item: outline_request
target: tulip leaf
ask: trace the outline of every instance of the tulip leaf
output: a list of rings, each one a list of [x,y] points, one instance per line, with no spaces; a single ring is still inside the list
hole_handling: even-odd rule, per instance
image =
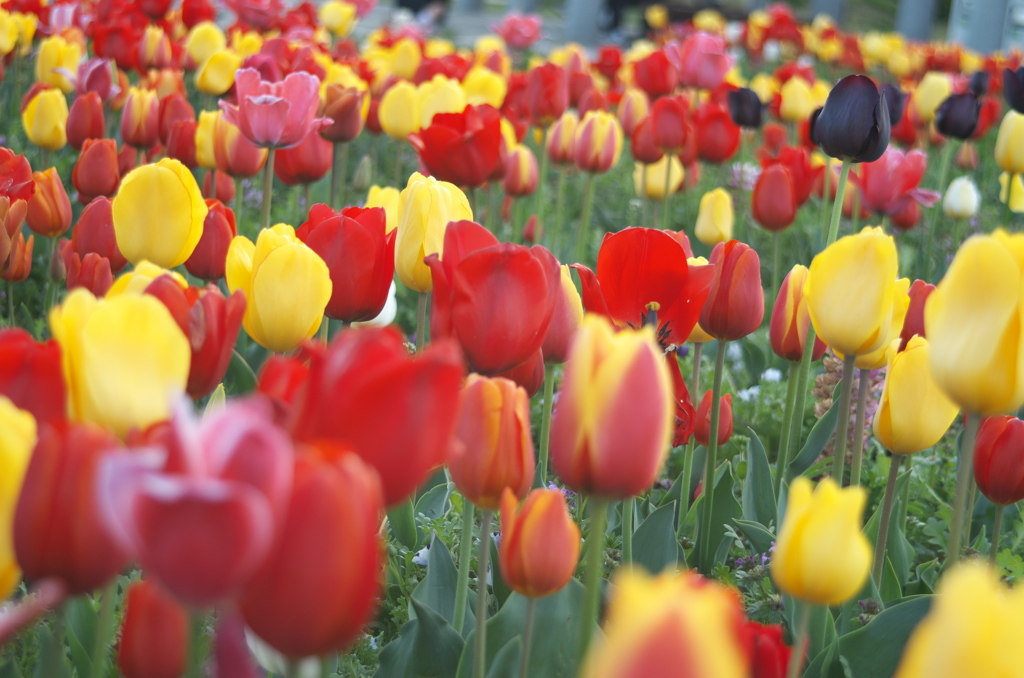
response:
[[[710,538],[707,542],[710,546],[708,553],[701,553],[699,546],[695,548],[697,557],[694,562],[698,563],[701,572],[710,573],[714,565],[726,532],[726,526],[742,517],[742,510],[734,495],[733,487],[734,482],[731,470],[731,462],[726,461],[718,470],[713,503],[711,507],[712,512]],[[702,542],[699,538],[698,544]]]
[[[431,609],[450,624],[454,618],[456,592],[458,573],[449,550],[440,538],[435,535],[430,544],[427,559],[427,573],[411,594],[412,599]],[[466,620],[463,628],[465,634],[476,623],[471,602],[467,600]]]
[[[747,472],[742,491],[743,519],[770,526],[777,524],[776,503],[772,475],[766,452],[762,443],[754,431],[750,429],[750,438],[747,445]]]
[[[883,572],[880,594],[883,602],[887,603],[902,597],[902,589],[896,573],[893,566],[892,560],[887,556],[885,560],[885,564]]]
[[[415,513],[417,516],[421,514],[431,521],[436,520],[445,514],[450,506],[449,498],[451,491],[451,486],[445,483],[433,487],[422,495],[416,502]]]
[[[22,678],[16,662],[12,661],[0,666],[0,678]]]
[[[786,477],[787,481],[791,480],[805,472],[815,462],[831,439],[836,428],[839,414],[838,407],[839,400],[837,399],[826,413],[815,423],[803,447],[787,466]]]
[[[491,669],[487,673],[487,678],[515,678],[518,676],[521,659],[523,641],[521,636],[516,636],[504,644],[492,661]]]
[[[406,500],[388,509],[387,514],[390,532],[397,541],[411,551],[416,551],[419,541],[419,533],[417,528],[411,500]]]
[[[642,566],[652,573],[658,573],[668,567],[675,568],[683,558],[680,547],[675,535],[674,526],[677,511],[675,501],[657,509],[640,524],[633,536],[633,547],[634,563]]]
[[[903,526],[899,524],[898,517],[899,511],[893,510],[890,519],[890,525],[887,540],[887,559],[891,559],[894,572],[901,587],[906,585],[914,559],[914,549],[903,533]],[[881,515],[882,505],[881,500],[864,528],[864,533],[874,547],[876,542]],[[906,485],[910,479],[910,471],[906,471],[896,478],[895,496],[900,497]]]
[[[498,549],[496,542],[492,539],[490,543],[490,566],[492,583],[491,586],[492,591],[498,603],[499,608],[504,605],[512,591],[505,581],[501,571]],[[463,629],[467,634],[469,630],[468,625]]]
[[[766,527],[760,523],[741,519],[736,519],[734,522],[744,535],[751,543],[757,552],[762,553],[768,553],[772,547],[772,543],[776,540],[776,536]]]
[[[48,627],[40,624],[37,628],[37,637],[39,641],[39,660],[35,667],[34,678],[69,678],[72,674],[72,670],[68,662],[66,653]]]
[[[416,617],[405,624],[400,631],[399,637],[382,649],[376,678],[416,678],[434,676],[454,676],[465,641],[438,613],[418,602],[414,597],[409,599]]]
[[[698,446],[694,449],[690,481],[686,483],[687,489],[686,496],[692,501],[693,494],[702,479],[701,476],[706,455],[706,448],[702,446]],[[663,506],[673,501],[680,501],[682,494],[681,490],[682,476],[682,470],[673,483],[669,491],[663,494],[659,501],[659,506]]]
[[[227,372],[224,381],[226,389],[229,385],[232,394],[244,394],[252,392],[256,388],[257,382],[257,378],[255,373],[249,364],[237,350],[233,350]]]
[[[65,619],[66,636],[71,653],[72,662],[79,676],[90,676],[92,671],[92,663],[91,652],[94,645],[97,628],[97,612],[92,603],[91,599],[85,596],[80,596],[70,600],[65,604],[63,612]]]
[[[583,609],[585,592],[583,586],[575,579],[570,579],[567,585],[559,592],[536,600],[532,647],[528,672],[529,678],[575,678],[578,669],[580,629],[579,624],[579,610]],[[487,620],[487,666],[494,666],[496,657],[509,641],[521,635],[525,626],[528,598],[513,592],[506,603],[495,616]],[[475,635],[475,629],[466,640],[465,647],[458,669],[457,678],[471,678]]]

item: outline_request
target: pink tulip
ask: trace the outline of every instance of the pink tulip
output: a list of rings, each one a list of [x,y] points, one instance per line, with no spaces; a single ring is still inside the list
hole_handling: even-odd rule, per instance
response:
[[[697,32],[686,39],[681,45],[673,44],[666,46],[665,50],[670,59],[678,69],[681,83],[685,86],[711,90],[718,86],[733,65],[734,59],[726,53],[726,44],[724,38],[704,32]]]
[[[82,95],[88,92],[96,92],[102,101],[107,102],[121,92],[113,75],[112,64],[108,59],[95,58],[84,61],[79,65],[75,82],[77,94]]]
[[[492,30],[503,39],[508,46],[514,49],[526,50],[541,38],[541,18],[534,14],[523,15],[517,12],[510,12],[504,16],[500,24],[492,26]]]
[[[315,117],[320,102],[319,93],[320,80],[315,76],[301,71],[288,74],[281,82],[270,82],[262,80],[259,72],[251,68],[244,68],[237,71],[235,81],[238,105],[232,105],[222,101],[220,105],[228,122],[239,127],[243,136],[256,146],[264,148],[289,148],[299,145],[309,132],[319,128],[323,120]]]
[[[854,182],[859,184],[861,200],[863,207],[877,214],[893,216],[908,208],[910,203],[915,201],[926,207],[934,205],[941,196],[939,193],[918,187],[927,169],[927,154],[918,150],[907,152],[889,147],[878,161],[867,163],[861,163],[859,176]]]

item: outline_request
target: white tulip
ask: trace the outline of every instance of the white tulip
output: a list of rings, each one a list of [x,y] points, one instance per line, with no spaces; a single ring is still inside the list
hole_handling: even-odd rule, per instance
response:
[[[953,180],[949,185],[943,200],[943,208],[946,215],[956,219],[969,219],[975,216],[978,212],[981,200],[980,192],[973,180],[967,176],[962,176]]]

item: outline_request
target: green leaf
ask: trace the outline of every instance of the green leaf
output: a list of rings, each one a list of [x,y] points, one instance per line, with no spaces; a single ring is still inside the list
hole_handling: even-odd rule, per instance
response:
[[[776,498],[774,492],[772,475],[766,452],[762,443],[754,431],[750,429],[750,435],[746,452],[747,472],[742,491],[743,519],[765,525],[777,525],[776,506]]]
[[[575,579],[571,579],[566,587],[557,593],[536,600],[533,634],[533,642],[527,675],[531,678],[576,678],[578,668],[580,626],[579,613],[584,603],[584,587]],[[495,616],[487,620],[487,665],[493,666],[496,655],[510,640],[522,634],[525,624],[528,599],[514,592]],[[475,629],[466,640],[463,656],[459,664],[457,678],[471,678],[475,635]]]
[[[699,563],[700,571],[706,574],[710,573],[717,559],[717,554],[725,536],[726,525],[732,523],[742,516],[742,510],[733,493],[733,477],[731,471],[731,462],[726,461],[718,470],[712,510],[710,537],[708,543],[710,547],[708,553],[701,553],[699,547],[695,549],[698,553],[695,562]],[[699,536],[698,545],[703,540]]]
[[[905,586],[908,580],[914,557],[914,549],[904,535],[903,530],[903,525],[899,524],[897,509],[891,512],[889,532],[887,538],[887,559],[891,559],[894,572],[901,587]],[[876,542],[881,518],[882,502],[880,501],[875,511],[864,527],[864,532],[873,547]],[[908,471],[898,476],[895,489],[895,496],[899,498],[910,479],[910,472]],[[897,594],[896,598],[902,597]]]
[[[454,618],[456,592],[458,573],[449,550],[439,537],[434,536],[431,542],[427,558],[427,572],[424,578],[416,587],[410,597],[434,611],[450,624]],[[467,598],[467,607],[466,620],[463,628],[465,634],[476,623],[471,602]]]
[[[790,462],[786,471],[786,480],[790,481],[808,469],[820,455],[832,437],[838,423],[838,398],[826,413],[815,423],[803,447]]]
[[[237,350],[233,350],[230,362],[224,380],[225,388],[230,387],[231,393],[236,395],[250,393],[256,388],[257,378],[255,373],[248,363]]]
[[[739,519],[733,521],[759,553],[766,553],[770,551],[772,543],[777,538],[768,528],[760,523]]]
[[[892,560],[887,556],[885,559],[885,565],[883,569],[882,581],[880,594],[883,602],[887,603],[891,601],[901,599],[903,592],[899,581],[893,566]]]
[[[634,563],[642,566],[652,573],[657,573],[668,567],[675,568],[682,557],[681,550],[675,535],[674,526],[677,511],[675,501],[657,509],[642,522],[633,534]]]
[[[39,643],[39,659],[33,674],[34,678],[71,678],[71,669],[64,648],[58,643],[50,629],[44,624],[39,624],[37,628],[37,636]]]
[[[97,623],[97,612],[92,603],[91,599],[86,596],[81,596],[70,599],[64,606],[65,630],[73,664],[79,676],[91,676],[92,662],[91,653],[94,646]]]
[[[446,483],[432,487],[417,500],[415,510],[416,515],[423,514],[428,520],[436,520],[446,513],[450,505],[449,499],[451,487]]]
[[[448,622],[430,608],[411,597],[410,601],[416,617],[402,627],[399,637],[382,649],[376,678],[429,678],[455,675],[464,644],[463,638],[452,628]]]
[[[512,591],[505,581],[501,571],[497,545],[492,538],[490,542],[490,564],[492,579],[491,589],[498,603],[499,608],[505,603]],[[463,630],[468,633],[470,627],[467,623]]]
[[[0,666],[0,678],[22,678],[17,666],[16,662],[12,661]]]
[[[523,642],[521,636],[517,636],[506,642],[494,657],[490,671],[487,672],[487,678],[515,678],[518,676],[521,659]]]
[[[405,500],[387,511],[389,526],[392,536],[400,543],[411,551],[416,550],[419,542],[419,534],[416,524],[411,500]]]

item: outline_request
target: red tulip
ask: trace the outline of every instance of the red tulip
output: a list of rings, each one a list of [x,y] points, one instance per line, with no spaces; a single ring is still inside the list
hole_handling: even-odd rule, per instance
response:
[[[764,308],[764,298],[760,278],[760,263],[757,253],[748,246],[735,240],[719,243],[712,250],[709,261],[714,270],[711,288],[700,314],[699,323],[706,333],[721,341],[732,341],[746,336],[758,328],[763,318]]]
[[[102,139],[106,133],[102,99],[96,92],[88,92],[75,99],[70,109],[67,121],[66,130],[68,144],[76,150],[80,150],[87,139]]]
[[[171,127],[166,140],[166,152],[167,156],[178,160],[190,169],[195,169],[198,165],[196,154],[195,136],[197,125],[196,121],[178,120]]]
[[[214,149],[215,161],[218,169],[236,178],[245,178],[254,176],[262,170],[268,156],[268,150],[252,145],[236,126],[230,123],[222,116],[216,123],[214,135]]]
[[[745,634],[748,638],[748,648],[750,656],[751,678],[784,678],[787,674],[789,664],[792,659],[793,648],[784,643],[782,626],[778,624],[764,625],[748,620],[745,627]]]
[[[86,140],[81,153],[72,173],[72,183],[79,194],[79,202],[86,205],[99,196],[112,197],[116,194],[121,178],[116,142],[112,139],[99,138]]]
[[[910,339],[916,335],[926,338],[924,318],[924,311],[926,302],[931,293],[935,290],[935,286],[922,280],[915,280],[911,285],[908,292],[910,301],[905,317],[901,334],[900,351],[904,350]]]
[[[60,236],[71,226],[72,211],[69,199],[56,169],[51,167],[44,172],[33,172],[33,179],[35,183],[35,192],[28,202],[26,220],[28,226],[35,233],[52,238]]]
[[[0,394],[9,399],[17,407],[30,412],[40,425],[57,423],[66,420],[66,393],[61,362],[60,348],[54,340],[43,342],[35,342],[29,333],[19,328],[0,329]]]
[[[193,275],[204,280],[216,280],[224,277],[227,252],[231,241],[237,234],[236,222],[234,212],[217,199],[206,199],[208,210],[202,235],[195,249],[185,264],[186,270]]]
[[[503,175],[503,189],[508,196],[519,197],[531,195],[537,187],[538,179],[538,168],[536,159],[529,147],[524,145],[519,145],[509,153]]]
[[[978,433],[974,455],[974,474],[979,490],[993,503],[1000,506],[1009,506],[1024,499],[1024,422],[1011,416],[985,418],[982,423]]]
[[[688,264],[686,251],[675,238],[660,230],[630,227],[613,234],[606,234],[598,254],[596,275],[588,268],[579,264],[573,265],[581,277],[583,305],[589,313],[605,315],[618,325],[637,328],[648,322],[655,322],[659,341],[666,346],[684,343],[697,321],[715,275],[711,267],[695,267]],[[658,306],[656,312],[649,309],[652,303]]]
[[[635,83],[653,99],[673,92],[678,84],[678,72],[676,68],[669,60],[664,51],[659,50],[633,63],[634,79]]]
[[[721,36],[702,32],[698,32],[688,36],[679,48],[678,63],[680,83],[685,86],[711,90],[718,86],[732,67],[734,59],[727,54],[725,39]]]
[[[214,21],[216,18],[217,10],[209,0],[182,0],[181,9],[181,19],[185,26],[190,29],[203,21]]]
[[[320,136],[334,144],[349,142],[356,138],[362,130],[364,126],[363,103],[368,95],[367,91],[362,91],[355,87],[346,87],[336,83],[327,86],[321,106],[321,115],[334,122],[320,129]]]
[[[877,214],[892,216],[904,211],[910,202],[915,201],[929,208],[942,197],[938,192],[918,188],[927,167],[927,155],[921,151],[904,152],[894,148],[888,148],[880,158],[873,162],[860,164],[859,180],[861,200],[863,207]]]
[[[762,147],[758,150],[758,154],[763,159],[777,156],[788,141],[789,137],[789,132],[786,127],[779,123],[775,122],[769,122],[764,125],[762,131]]]
[[[766,230],[777,233],[789,227],[796,219],[798,203],[794,181],[787,166],[783,164],[771,164],[761,172],[753,190],[751,198],[751,212],[756,223]]]
[[[95,425],[60,423],[42,427],[24,479],[14,517],[13,532],[16,559],[29,582],[51,577],[64,581],[71,595],[89,592],[107,582],[127,565],[130,555],[119,543],[112,531],[101,518],[96,491],[96,481],[102,461],[114,454],[120,443],[111,433]]]
[[[498,160],[501,132],[499,111],[488,105],[473,106],[469,105],[460,113],[444,113],[435,115],[430,126],[417,133],[409,135],[409,140],[430,172],[439,179],[458,185],[474,187],[482,185],[490,174]]]
[[[580,296],[570,274],[569,267],[564,265],[559,268],[559,283],[557,287],[552,318],[542,346],[543,361],[554,364],[565,363],[573,340],[583,318],[583,309]]]
[[[226,121],[238,127],[244,137],[255,146],[262,148],[289,148],[298,145],[308,133],[319,129],[320,121],[316,117],[319,101],[319,78],[304,71],[292,71],[280,82],[269,82],[262,79],[259,72],[252,68],[242,68],[236,72],[235,83],[237,106],[224,101],[220,103]]]
[[[118,667],[125,678],[177,678],[184,673],[188,663],[191,631],[190,617],[186,610],[152,581],[147,579],[134,582],[127,591],[118,656]]]
[[[274,169],[277,178],[287,185],[310,184],[320,180],[331,170],[333,155],[333,145],[318,134],[309,134],[296,146],[276,150]]]
[[[386,232],[385,214],[382,208],[347,207],[337,214],[328,205],[318,204],[310,208],[309,219],[297,230],[296,235],[324,260],[329,269],[332,283],[332,294],[325,311],[326,316],[348,323],[371,320],[381,312],[387,299],[394,272],[394,252],[396,231]]]
[[[175,92],[162,99],[159,104],[159,137],[162,144],[168,145],[170,134],[175,124],[179,122],[196,122],[195,110],[183,94]]]
[[[815,168],[811,165],[809,153],[804,147],[785,146],[780,149],[775,156],[762,159],[762,166],[766,168],[772,165],[779,164],[785,166],[789,171],[795,191],[795,195],[798,206],[802,206],[810,197],[814,184]]]
[[[89,253],[82,257],[75,251],[70,241],[62,239],[59,251],[65,270],[67,291],[80,287],[87,289],[96,297],[102,297],[108,292],[113,283],[113,277],[109,260],[95,253]]]
[[[114,75],[117,68],[110,61],[100,58],[92,58],[84,61],[79,65],[75,84],[77,94],[81,97],[89,93],[97,93],[102,103],[111,100],[116,92]]]
[[[122,270],[127,263],[117,246],[113,225],[111,201],[107,198],[102,196],[94,199],[84,208],[72,233],[71,243],[75,252],[82,258],[92,252],[110,260],[111,271],[115,274]]]
[[[133,169],[137,166],[138,160],[138,151],[132,146],[128,144],[124,144],[118,154],[118,166],[120,176],[125,176]]]
[[[682,376],[678,359],[675,352],[668,352],[665,356],[672,381],[673,389],[673,403],[674,417],[672,447],[677,447],[688,443],[696,425],[696,411],[692,403],[689,390]]]
[[[717,163],[725,162],[736,154],[740,143],[740,129],[732,120],[727,108],[709,103],[701,105],[696,111],[693,120],[698,140],[697,146],[699,157],[706,162]]]
[[[562,167],[574,164],[575,154],[575,135],[579,120],[575,113],[570,111],[554,122],[548,130],[547,137],[546,151],[552,164],[558,167]]]
[[[632,132],[630,150],[635,160],[642,164],[653,164],[658,162],[664,157],[664,153],[657,146],[653,132],[653,121],[650,114],[639,120]]]
[[[202,183],[202,190],[203,194],[206,199],[215,199],[224,204],[232,203],[236,192],[234,179],[230,176],[218,169],[206,173]]]
[[[533,125],[542,129],[546,128],[565,113],[569,105],[569,93],[568,76],[563,67],[547,62],[530,70],[527,76],[525,97],[527,106]]]
[[[24,155],[16,155],[9,149],[0,146],[0,196],[8,197],[13,202],[19,200],[29,201],[35,190],[31,168],[28,161]]]
[[[519,365],[496,376],[502,377],[513,382],[525,390],[528,398],[531,398],[539,392],[543,386],[545,375],[545,357],[541,348],[529,358]]]
[[[449,443],[455,425],[458,395],[464,371],[458,348],[449,341],[436,341],[414,358],[409,356],[401,336],[395,329],[373,329],[346,330],[326,350],[312,351],[308,379],[297,389],[289,416],[293,434],[298,441],[345,446],[380,472],[386,506],[391,506],[407,498],[434,469],[445,462],[450,450]],[[404,422],[402,426],[394,426],[395,420]]]
[[[689,105],[687,100],[681,96],[661,97],[654,102],[650,115],[651,132],[654,143],[663,153],[674,155],[681,153],[687,142],[687,132],[686,119],[689,113]]]
[[[609,107],[607,99],[604,94],[593,86],[585,91],[578,101],[577,108],[578,113],[581,117],[588,111],[594,110],[607,111]]]
[[[710,419],[712,400],[712,390],[707,390],[704,395],[696,411],[695,422],[693,434],[699,444],[708,447],[711,439]],[[720,409],[717,444],[721,446],[728,442],[733,432],[733,427],[731,403],[731,394],[726,394],[720,397]]]
[[[431,336],[437,338],[453,338],[459,341],[473,370],[488,375],[499,374],[525,362],[541,347],[551,320],[560,278],[555,258],[541,247],[528,248],[510,244],[500,244],[492,234],[480,225],[467,221],[449,223],[444,236],[444,260],[433,254],[425,260],[431,270],[434,288],[431,318]]]
[[[319,351],[319,344],[307,343],[296,354],[287,357],[274,353],[264,363],[259,374],[256,390],[270,401],[275,411],[274,420],[282,425],[286,423],[288,412],[298,393],[309,378],[310,360],[306,350],[313,346]]]
[[[499,548],[501,574],[510,587],[522,595],[535,598],[552,594],[564,587],[572,578],[577,566],[580,549],[580,530],[570,515],[563,492],[545,488],[532,490],[520,508],[511,491],[506,491],[501,500],[501,526],[502,538]]]
[[[534,14],[523,14],[513,11],[504,15],[501,22],[497,25],[492,26],[492,30],[503,39],[508,46],[514,49],[526,50],[541,37],[541,18]]]
[[[772,312],[769,325],[769,338],[772,349],[779,357],[791,362],[801,362],[810,323],[810,318],[806,299],[803,292],[808,273],[807,267],[798,264],[794,266],[782,281]],[[816,361],[822,357],[827,346],[816,336],[811,360]]]

